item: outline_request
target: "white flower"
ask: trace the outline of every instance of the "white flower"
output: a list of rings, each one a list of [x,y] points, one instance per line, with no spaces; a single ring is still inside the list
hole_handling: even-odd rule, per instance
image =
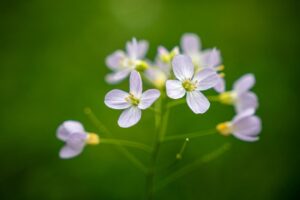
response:
[[[254,110],[252,109],[248,109],[236,115],[232,120],[233,121],[224,122],[217,125],[217,130],[223,135],[227,136],[231,134],[237,138],[244,141],[251,142],[257,141],[259,138],[258,136],[261,131],[261,122],[260,118],[254,115]]]
[[[219,96],[220,102],[226,104],[230,105],[234,105],[236,111],[239,113],[249,109],[257,109],[258,105],[258,100],[256,94],[250,91],[249,91],[253,86],[255,83],[255,78],[253,74],[246,74],[239,79],[234,83],[233,90],[222,93]]]
[[[126,52],[119,50],[115,51],[113,54],[109,55],[106,59],[106,64],[113,72],[107,75],[106,77],[106,81],[111,84],[120,82],[124,79],[129,75],[131,71],[135,70],[144,70],[148,67],[146,62],[143,61],[143,60],[148,49],[148,42],[144,40],[139,41],[139,43],[134,37],[131,42],[127,42],[126,47]]]
[[[205,113],[208,109],[210,105],[209,100],[208,102],[207,98],[200,92],[206,90],[215,86],[218,80],[218,74],[213,70],[208,68],[204,69],[194,75],[194,66],[190,57],[183,55],[178,55],[174,57],[172,63],[173,67],[173,71],[175,75],[178,80],[167,80],[166,85],[167,94],[170,98],[174,99],[178,99],[184,97],[187,93],[187,103],[190,108],[193,112],[197,114],[201,113]]]
[[[182,36],[181,41],[181,46],[185,55],[190,56],[196,69],[196,71],[200,71],[204,69],[205,68],[209,68],[213,69],[218,72],[224,69],[224,67],[221,63],[221,57],[220,52],[219,50],[215,48],[204,50],[201,49],[201,43],[200,38],[195,34],[191,33],[187,33]],[[219,76],[219,78],[218,82],[214,87],[215,90],[220,93],[225,91],[225,81],[223,77],[225,75],[221,73]]]
[[[94,133],[89,133],[85,131],[83,126],[80,122],[76,121],[69,120],[64,122],[63,122],[59,127],[57,131],[57,136],[58,138],[66,143],[64,147],[60,150],[59,157],[65,159],[72,158],[80,154],[83,150],[86,144],[90,144],[94,145],[99,143],[100,140],[98,136]]]
[[[124,110],[120,116],[118,122],[119,126],[125,128],[130,127],[136,124],[140,120],[141,116],[141,110],[147,109],[149,107],[159,98],[160,94],[159,90],[155,89],[150,89],[142,93],[142,81],[140,75],[137,71],[132,71],[130,77],[130,92],[128,93],[121,90],[115,89],[106,94],[104,103],[109,107],[115,109],[119,109]]]

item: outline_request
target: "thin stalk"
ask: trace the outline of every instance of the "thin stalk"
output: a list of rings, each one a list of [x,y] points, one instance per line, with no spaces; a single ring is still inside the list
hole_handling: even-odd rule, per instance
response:
[[[230,143],[226,143],[217,149],[205,155],[191,163],[176,171],[172,174],[161,181],[157,188],[157,190],[159,190],[163,188],[177,179],[187,174],[196,169],[201,165],[212,161],[216,159],[222,155],[227,151],[230,149]]]
[[[119,144],[116,146],[118,151],[122,153],[123,155],[127,157],[127,159],[131,161],[134,165],[144,173],[147,173],[147,167],[137,158],[124,147]],[[87,116],[90,120],[99,130],[101,132],[108,136],[111,135],[110,131],[106,128],[104,124],[100,121],[90,108],[85,108],[84,111]]]
[[[215,129],[211,129],[213,130],[201,131],[194,132],[183,134],[177,135],[173,135],[165,137],[163,141],[164,142],[172,141],[175,140],[179,140],[187,138],[194,138],[210,135],[212,135],[216,133],[216,130]]]
[[[167,106],[169,108],[170,108],[180,105],[184,104],[186,101],[185,99],[180,99],[182,100],[173,101],[168,103]]]
[[[156,166],[160,149],[161,143],[164,137],[167,126],[169,114],[169,108],[167,108],[164,114],[161,111],[166,108],[164,107],[163,104],[163,100],[164,96],[162,94],[162,98],[158,101],[156,106],[159,111],[159,112],[156,116],[155,114],[156,121],[155,119],[156,131],[156,136],[153,150],[151,158],[150,163],[149,171],[146,178],[146,199],[148,200],[152,200],[154,196],[154,190],[155,192],[154,184],[156,172]]]
[[[208,100],[217,102],[221,100],[220,99],[219,96],[208,96],[208,98],[207,96]]]
[[[126,146],[135,148],[139,149],[148,153],[151,153],[152,151],[151,147],[147,145],[141,143],[135,142],[124,140],[113,139],[101,138],[100,141],[101,144],[110,144]]]

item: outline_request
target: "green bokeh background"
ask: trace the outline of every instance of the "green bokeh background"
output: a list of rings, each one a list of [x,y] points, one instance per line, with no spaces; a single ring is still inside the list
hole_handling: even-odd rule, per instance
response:
[[[193,171],[177,180],[156,194],[156,199],[255,199],[259,200],[276,199],[296,199],[299,192],[299,131],[298,126],[299,92],[299,0],[249,0],[245,1],[233,0],[222,1],[126,0],[82,1],[34,0],[22,1],[6,0],[0,2],[0,42],[0,95],[1,110],[0,127],[0,199],[41,199],[45,200],[92,199],[143,199],[145,176],[112,146],[104,145],[86,148],[83,154],[76,158],[67,161],[58,159],[58,152],[63,144],[55,138],[56,127],[64,120],[73,119],[82,121],[88,130],[98,132],[84,114],[83,109],[87,106],[91,107],[97,115],[112,131],[115,137],[151,144],[154,138],[153,127],[153,112],[145,111],[139,124],[129,129],[122,129],[117,126],[116,122],[120,112],[106,108],[103,102],[105,93],[114,88],[127,89],[128,85],[126,81],[116,87],[105,83],[104,76],[109,72],[104,62],[106,56],[117,49],[124,48],[125,42],[133,37],[150,40],[149,58],[154,58],[157,46],[162,44],[169,48],[177,45],[182,34],[186,32],[193,32],[200,35],[205,48],[216,46],[221,49],[225,65],[228,88],[241,75],[250,72],[256,74],[257,82],[254,91],[258,94],[260,102],[258,113],[264,123],[260,141],[256,143],[245,143],[230,137],[226,138],[216,135],[191,140],[182,160],[178,165],[182,166],[228,142],[232,144],[232,149],[220,158]],[[232,108],[213,103],[209,111],[203,115],[195,115],[184,105],[172,110],[168,134],[177,134],[214,127],[216,123],[231,119],[234,113]],[[180,148],[182,141],[163,146],[159,163],[170,163]],[[138,151],[131,150],[147,164],[147,155]]]

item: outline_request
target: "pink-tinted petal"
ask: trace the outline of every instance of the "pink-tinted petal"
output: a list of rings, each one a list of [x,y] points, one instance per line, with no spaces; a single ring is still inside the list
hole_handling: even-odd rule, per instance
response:
[[[213,87],[218,83],[219,77],[217,73],[213,69],[209,68],[206,68],[197,73],[193,79],[193,81],[196,81],[198,85],[197,88],[197,90],[203,91]]]
[[[65,141],[67,140],[70,134],[77,132],[84,132],[84,128],[80,122],[76,121],[68,120],[70,121],[66,121],[62,124],[61,124],[57,130],[57,136],[60,140]]]
[[[119,118],[118,122],[119,126],[123,128],[127,128],[132,126],[134,125],[140,120],[141,116],[141,110],[137,107],[133,106],[123,111]]]
[[[87,138],[87,134],[85,132],[81,133],[83,132],[78,132],[70,134],[67,140],[66,141],[67,145],[73,148],[74,149],[81,149],[85,146],[85,142]]]
[[[202,59],[203,67],[212,68],[213,68],[220,65],[221,64],[221,60],[220,51],[218,49],[214,48],[212,49],[211,49],[204,51],[202,55]]]
[[[112,73],[107,75],[106,78],[105,78],[108,83],[113,84],[119,83],[121,81],[126,78],[129,74],[131,70],[132,69],[127,68],[125,69],[123,69],[119,71],[115,72]]]
[[[235,91],[240,94],[247,91],[251,89],[255,83],[255,78],[253,74],[247,74],[243,76],[235,82],[233,87],[234,91]]]
[[[160,55],[164,54],[168,54],[169,52],[165,47],[161,46],[159,46],[158,49],[158,54]]]
[[[66,145],[60,150],[59,155],[59,157],[63,159],[67,159],[72,158],[78,155],[82,152],[83,149],[74,149],[67,145]]]
[[[252,92],[245,92],[238,96],[238,98],[236,104],[236,111],[239,113],[244,111],[245,110],[249,109],[253,109],[255,110],[258,106],[258,100],[256,94]]]
[[[246,110],[245,110],[239,113],[233,118],[232,123],[236,123],[240,120],[245,119],[243,118],[249,117],[255,114],[255,110],[253,109],[248,109]]]
[[[219,77],[219,79],[217,83],[214,87],[214,90],[219,93],[223,93],[225,90],[225,82],[224,78]]]
[[[236,138],[246,142],[254,142],[260,139],[258,138],[260,137],[251,136],[243,135],[238,133],[234,133],[233,136],[237,137]]]
[[[194,91],[192,92],[187,92],[187,103],[190,108],[193,112],[197,114],[201,114],[206,112],[210,106],[210,104],[206,97],[200,92],[198,91]]]
[[[106,64],[110,69],[115,70],[119,69],[120,67],[121,60],[125,57],[125,55],[123,51],[119,50],[110,55],[106,58]]]
[[[166,83],[166,90],[167,96],[173,99],[177,99],[182,98],[185,94],[186,92],[182,85],[182,82],[177,80],[167,80]]]
[[[187,79],[191,79],[193,77],[194,71],[194,67],[191,58],[187,56],[183,55],[176,55],[172,61],[173,71],[177,79],[181,80],[182,81]]]
[[[128,93],[121,90],[115,89],[106,94],[104,102],[108,107],[115,109],[125,109],[130,107],[130,103],[125,99],[130,95]]]
[[[131,73],[130,78],[130,93],[134,95],[135,97],[140,98],[140,97],[142,94],[142,82],[140,74],[136,71],[134,69]]]
[[[138,108],[142,109],[146,109],[152,105],[159,97],[160,95],[160,91],[156,89],[151,89],[146,91],[142,94],[139,105],[138,104]]]
[[[195,53],[199,51],[200,51],[201,47],[200,38],[195,34],[191,33],[187,33],[183,35],[181,39],[181,46],[184,52],[184,53],[189,54]]]
[[[127,52],[130,58],[137,59],[142,59],[145,55],[148,49],[148,42],[144,40],[138,42],[134,37],[131,42],[127,42],[126,47]]]
[[[234,132],[245,135],[250,136],[256,136],[261,130],[261,119],[256,116],[247,116],[249,117],[245,117],[239,120],[233,124],[234,128]]]

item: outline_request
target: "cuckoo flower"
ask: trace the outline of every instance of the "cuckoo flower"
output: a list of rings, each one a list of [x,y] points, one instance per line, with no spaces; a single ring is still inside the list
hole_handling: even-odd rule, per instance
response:
[[[132,71],[130,77],[130,92],[128,93],[121,90],[115,89],[106,94],[105,99],[105,104],[109,107],[113,109],[119,109],[124,110],[120,116],[118,122],[119,126],[125,128],[130,127],[136,124],[140,120],[141,116],[141,110],[147,109],[149,107],[159,98],[160,94],[159,90],[154,89],[150,89],[142,93],[142,81],[140,75],[137,71]]]
[[[234,83],[233,90],[222,93],[219,96],[220,102],[226,104],[230,105],[234,105],[235,108],[238,113],[242,112],[242,111],[250,109],[254,109],[255,110],[258,106],[258,102],[256,94],[250,91],[249,91],[253,86],[255,83],[255,79],[254,75],[250,74],[246,74],[239,79]]]
[[[223,135],[227,136],[231,134],[237,138],[244,141],[251,142],[256,141],[259,139],[258,134],[260,133],[261,129],[261,119],[254,115],[254,110],[252,109],[248,109],[238,114],[234,117],[232,121],[226,122],[221,123],[217,125],[217,130]]]
[[[201,50],[201,42],[199,37],[195,34],[189,33],[187,33],[182,36],[181,42],[181,46],[184,54],[190,56],[196,68],[196,71],[200,71],[205,68],[210,68],[215,70],[216,71],[220,71],[224,69],[224,67],[221,63],[221,57],[220,52],[219,50],[215,48],[206,50]],[[218,82],[215,86],[214,89],[218,92],[224,92],[225,88],[225,82],[223,78],[224,74],[220,73],[219,76]]]
[[[121,81],[127,77],[130,73],[131,71],[136,70],[141,71],[145,70],[148,66],[146,62],[144,61],[143,60],[148,49],[148,42],[144,40],[138,41],[134,38],[133,38],[131,42],[127,42],[126,47],[126,52],[122,51],[123,50],[118,50],[113,53],[106,58],[106,64],[113,72],[107,75],[105,80],[109,83],[117,83]]]
[[[98,144],[99,142],[99,138],[96,134],[92,133],[89,133],[84,130],[84,128],[80,122],[74,121],[69,120],[62,123],[59,127],[57,131],[57,136],[58,138],[66,143],[64,147],[60,150],[59,156],[64,159],[66,159],[74,157],[80,154],[83,150],[86,144]]]
[[[162,89],[165,85],[166,80],[168,79],[169,75],[159,67],[155,66],[151,67],[149,67],[145,72],[145,77],[157,88]]]
[[[208,109],[210,105],[209,101],[207,99],[201,92],[210,88],[214,87],[218,80],[218,74],[213,70],[208,68],[200,71],[195,74],[194,70],[194,66],[190,57],[183,55],[178,55],[174,57],[172,62],[174,75],[179,80],[168,80],[166,83],[166,88],[167,94],[170,98],[174,99],[178,99],[184,97],[187,93],[187,103],[190,108],[193,112],[197,114],[201,113],[205,113]]]

